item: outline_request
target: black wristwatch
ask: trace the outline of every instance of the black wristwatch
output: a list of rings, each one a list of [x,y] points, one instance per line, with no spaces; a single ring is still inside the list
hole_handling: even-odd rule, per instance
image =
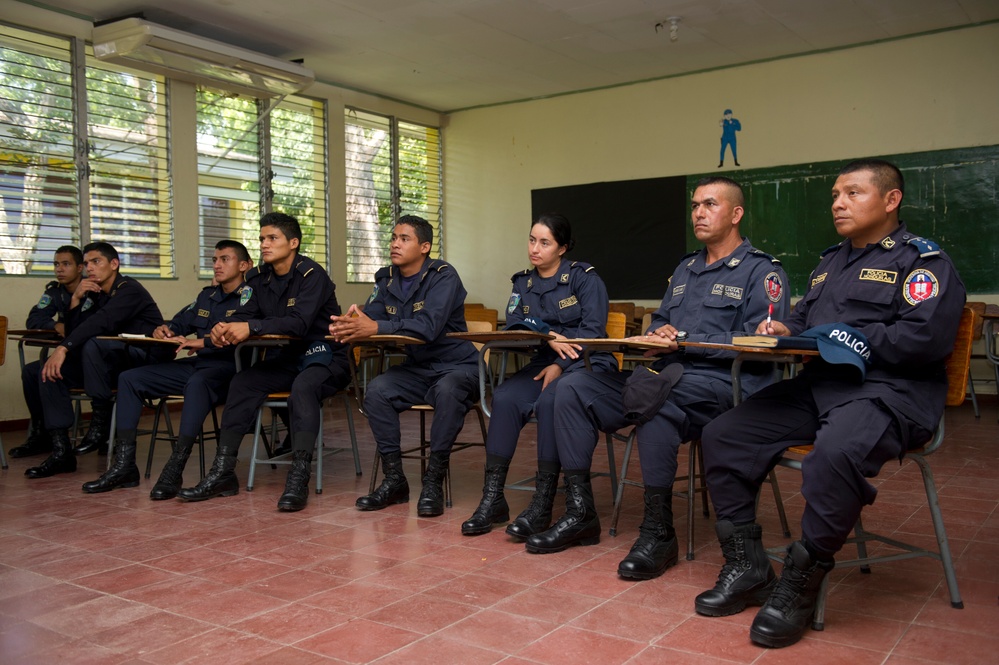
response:
[[[685,346],[678,346],[686,341],[688,337],[688,333],[682,330],[678,330],[675,337],[675,341],[678,345],[677,353],[683,354],[685,350]]]

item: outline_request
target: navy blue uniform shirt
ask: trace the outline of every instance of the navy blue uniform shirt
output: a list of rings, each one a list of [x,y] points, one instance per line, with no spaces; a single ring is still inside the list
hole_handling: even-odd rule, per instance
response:
[[[774,308],[773,320],[781,321],[788,315],[787,276],[777,259],[753,247],[746,238],[728,257],[706,266],[707,252],[704,248],[683,258],[671,277],[661,305],[652,318],[647,333],[668,324],[688,333],[688,341],[730,343],[733,334],[755,333],[758,325],[766,319],[771,303]],[[731,352],[707,349],[688,348],[682,353],[670,353],[656,366],[682,361],[688,369],[714,374],[726,381],[731,382],[731,362],[736,355]],[[745,363],[742,386],[750,394],[770,382],[770,363]]]
[[[470,342],[446,337],[448,332],[468,332],[464,316],[464,303],[466,292],[458,275],[452,266],[442,261],[427,258],[419,270],[417,283],[408,295],[403,295],[399,270],[393,266],[382,267],[375,275],[375,286],[364,308],[364,314],[378,323],[378,334],[395,334],[413,336],[427,341],[425,345],[410,345],[406,347],[407,361],[429,366],[452,365],[466,363],[477,364],[477,351]]]
[[[205,287],[198,295],[195,301],[178,312],[167,324],[174,334],[183,337],[193,334],[198,338],[206,338],[215,324],[234,314],[240,305],[246,304],[252,297],[252,288],[243,282],[231,292],[225,293],[221,286],[215,285]],[[221,352],[233,353],[233,347],[221,348],[207,347],[198,351],[198,355],[209,354],[215,355]]]
[[[507,326],[523,321],[527,317],[539,319],[548,324],[551,330],[568,338],[606,338],[609,299],[605,285],[592,266],[585,263],[563,259],[553,277],[541,278],[536,269],[525,270],[512,275],[513,289],[507,307]],[[578,359],[561,359],[549,345],[542,344],[533,358],[557,364],[564,370],[577,363],[583,363],[582,353]],[[616,370],[617,363],[611,353],[592,354],[591,364]]]
[[[285,346],[285,353],[299,355],[318,342],[324,342],[329,332],[330,317],[341,313],[335,294],[335,286],[325,270],[310,258],[298,254],[290,272],[284,276],[276,276],[272,266],[265,263],[246,272],[245,281],[252,295],[232,313],[224,318],[229,322],[248,322],[251,335],[277,334],[298,337],[302,340]],[[328,341],[328,346],[333,352],[346,358],[346,345]]]
[[[133,278],[119,274],[109,292],[88,292],[77,307],[68,311],[66,325],[66,337],[60,344],[71,351],[87,340],[99,336],[117,335],[121,333],[151,335],[154,329],[164,322],[159,309],[152,297],[142,284]]]
[[[45,290],[39,301],[29,312],[26,322],[26,328],[41,330],[54,330],[56,323],[64,322],[65,315],[70,306],[72,293],[57,281],[51,281],[46,285]]]
[[[863,385],[850,385],[838,380],[817,383],[812,390],[821,413],[857,398],[877,398],[930,431],[935,427],[942,412],[947,390],[945,359],[952,350],[966,296],[965,288],[950,258],[934,243],[913,235],[903,224],[879,242],[851,255],[851,243],[849,239],[826,250],[810,278],[808,289],[786,324],[793,336],[824,323],[845,323],[861,331],[868,339],[872,362]],[[837,368],[814,359],[805,365],[805,373],[816,378],[837,378]]]

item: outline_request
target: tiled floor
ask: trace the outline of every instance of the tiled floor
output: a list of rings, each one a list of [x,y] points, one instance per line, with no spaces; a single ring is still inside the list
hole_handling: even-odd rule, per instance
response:
[[[720,559],[710,519],[696,517],[697,560],[684,561],[657,580],[637,583],[620,580],[614,570],[635,535],[641,503],[639,490],[629,489],[618,538],[605,536],[600,544],[552,555],[529,555],[500,530],[480,537],[461,537],[458,526],[479,501],[482,450],[464,450],[453,457],[454,507],[435,520],[415,517],[419,464],[407,462],[414,502],[369,514],[354,510],[354,499],[367,488],[374,446],[363,418],[358,419],[364,477],[356,478],[347,456],[329,458],[323,496],[312,496],[306,511],[285,515],[274,508],[286,472],[261,466],[255,491],[195,504],[149,501],[150,479],[137,488],[98,495],[82,495],[79,484],[96,476],[105,458],[84,457],[78,473],[28,482],[22,471],[38,459],[14,460],[0,478],[0,662],[6,663],[309,663],[541,663],[606,664],[763,663],[994,663],[999,653],[999,426],[993,401],[977,421],[967,405],[948,413],[948,442],[932,459],[965,604],[964,610],[951,609],[939,563],[926,559],[883,565],[867,576],[850,569],[834,572],[825,631],[811,633],[790,649],[768,651],[751,645],[747,634],[753,611],[726,618],[709,619],[693,614],[693,596],[713,584]],[[878,504],[865,512],[866,523],[926,540],[933,538],[917,470],[908,464],[882,471]],[[794,472],[781,470],[786,504],[794,526],[802,505]],[[525,432],[512,475],[530,476],[534,451],[532,425]],[[761,507],[767,545],[781,545],[772,498],[765,493]],[[328,406],[327,442],[345,440],[343,410]],[[596,479],[597,502],[606,528],[612,510],[608,481]],[[512,511],[520,511],[530,498],[526,492],[509,492]],[[684,501],[676,500],[679,533],[685,533]],[[4,434],[6,448],[20,442],[23,432]],[[192,459],[186,479],[196,481],[198,464]],[[415,418],[407,414],[407,436],[415,435]],[[471,418],[462,438],[478,435]],[[153,478],[167,455],[158,449]],[[601,451],[594,467],[607,465]],[[241,454],[249,457],[249,438]]]

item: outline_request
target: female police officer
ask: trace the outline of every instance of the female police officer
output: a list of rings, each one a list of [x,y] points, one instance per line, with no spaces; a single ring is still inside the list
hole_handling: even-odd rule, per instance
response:
[[[510,462],[515,450],[520,431],[527,422],[537,402],[555,391],[546,389],[564,373],[586,370],[579,347],[559,341],[568,338],[597,338],[605,336],[608,311],[608,295],[604,284],[591,265],[566,259],[565,255],[574,245],[569,221],[560,214],[543,214],[533,222],[529,237],[529,259],[534,268],[517,273],[512,277],[513,289],[507,308],[507,328],[520,327],[553,334],[557,338],[541,346],[527,365],[500,385],[494,393],[486,448],[485,481],[480,505],[460,529],[465,536],[489,533],[493,524],[509,521],[509,509],[503,491]],[[528,508],[507,527],[507,534],[524,538],[549,527],[560,468],[553,432],[546,423],[538,423],[538,470],[536,491]],[[594,371],[612,371],[617,369],[613,355],[605,353],[592,355],[591,364]]]

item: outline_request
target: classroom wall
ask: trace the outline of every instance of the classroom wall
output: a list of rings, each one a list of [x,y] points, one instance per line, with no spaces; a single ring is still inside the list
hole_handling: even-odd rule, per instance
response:
[[[509,299],[509,275],[526,266],[526,237],[531,215],[531,189],[717,171],[721,112],[730,107],[743,126],[737,142],[743,168],[759,168],[870,156],[999,144],[999,23],[983,26],[575,95],[454,113],[447,118],[444,132],[445,150],[446,256],[460,271],[471,299],[502,308]],[[643,239],[616,237],[612,218],[608,219],[607,240],[627,252],[628,245]],[[825,206],[802,212],[802,218],[832,224]],[[729,154],[724,174],[738,178]],[[663,266],[663,284],[674,266]],[[984,242],[999,243],[999,238],[982,238]],[[984,299],[999,303],[999,294]]]
[[[176,279],[142,280],[159,305],[164,316],[169,317],[191,301],[208,282],[198,277],[197,227],[198,223],[194,85],[176,81],[171,85],[170,114],[172,144],[176,272]],[[377,97],[318,83],[304,93],[311,97],[328,100],[329,206],[331,221],[328,235],[331,275],[337,286],[337,296],[342,305],[364,301],[370,293],[370,285],[346,284],[346,221],[343,108],[349,106],[397,116],[404,120],[431,125],[439,125],[440,114]],[[18,26],[89,39],[92,26],[89,22],[10,0],[0,0],[0,16],[5,21]],[[41,295],[50,278],[0,275],[0,290],[3,294],[0,314],[8,316],[11,329],[23,327],[27,313]],[[28,417],[22,395],[16,344],[8,344],[6,363],[0,369],[0,422]],[[4,445],[8,448],[15,444],[5,440]]]

